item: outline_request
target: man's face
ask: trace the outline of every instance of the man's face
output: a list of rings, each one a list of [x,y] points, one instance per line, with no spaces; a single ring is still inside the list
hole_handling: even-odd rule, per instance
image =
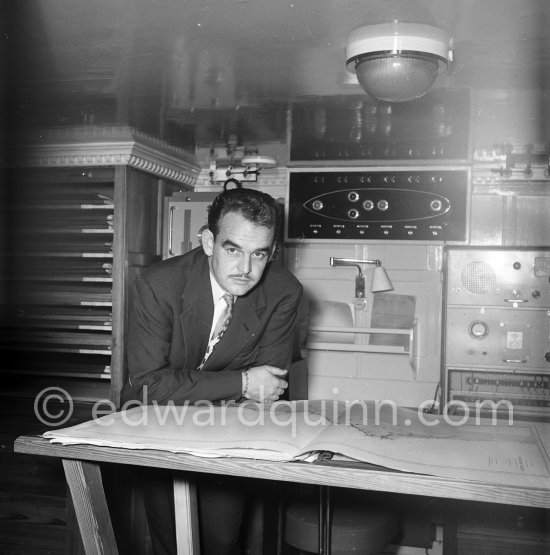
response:
[[[219,232],[215,240],[210,230],[205,230],[202,235],[202,246],[209,259],[210,268],[216,280],[223,289],[236,296],[243,296],[256,285],[261,278],[271,253],[274,237],[274,231],[264,226],[255,224],[247,220],[239,212],[229,212],[222,217],[219,223]]]

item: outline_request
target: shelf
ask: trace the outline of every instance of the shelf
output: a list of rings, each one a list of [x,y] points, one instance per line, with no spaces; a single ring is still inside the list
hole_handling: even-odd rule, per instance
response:
[[[84,260],[79,257],[57,259],[53,258],[36,257],[36,258],[29,257],[27,258],[19,258],[17,262],[18,263],[19,279],[27,279],[30,277],[42,277],[49,274],[56,274],[64,276],[111,276],[113,266],[112,261],[91,260]]]
[[[66,209],[75,210],[114,210],[114,204],[40,204],[38,205],[26,205],[24,209],[31,210],[68,210]]]
[[[328,350],[343,351],[377,353],[402,354],[408,354],[408,350],[406,350],[402,347],[394,346],[378,346],[354,344],[346,344],[323,342],[311,342],[306,345],[307,349],[316,350]],[[336,331],[335,329],[330,331]]]
[[[54,227],[56,228],[46,227],[36,227],[31,231],[33,232],[14,230],[22,235],[56,235],[56,234],[65,235],[69,234],[76,236],[86,234],[98,234],[113,235],[113,227],[99,227],[83,228],[82,226],[74,227],[70,226],[62,227]]]
[[[27,353],[22,353],[16,349],[12,349],[12,355],[17,351],[17,356],[11,356],[9,364],[4,367],[4,372],[14,376],[20,375],[33,376],[88,378],[110,380],[111,374],[110,355],[105,353],[97,353],[93,355],[87,354],[83,357],[80,353],[68,353],[60,351],[41,351],[38,356]]]
[[[417,352],[417,323],[415,319],[414,327],[409,329],[391,328],[379,328],[319,326],[312,326],[308,327],[308,332],[326,332],[331,333],[354,334],[354,342],[331,342],[309,341],[305,344],[306,349],[312,350],[333,351],[364,353],[376,353],[408,355],[414,379],[417,379],[417,368],[416,364]],[[391,345],[371,345],[364,342],[356,342],[367,338],[365,337],[372,334],[383,335],[404,335],[409,337],[409,348]]]
[[[42,371],[24,370],[16,371],[8,370],[8,374],[24,375],[31,376],[45,376],[65,378],[80,378],[93,379],[110,380],[111,378],[110,372],[106,373],[96,373],[76,372],[64,371],[48,370]]]
[[[57,307],[54,313],[48,307],[27,305],[19,308],[18,316],[20,323],[25,324],[27,320],[31,320],[50,321],[55,320],[85,322],[99,324],[106,322],[111,322],[112,315],[110,310],[102,309],[92,309],[76,307]]]
[[[108,347],[110,349],[112,341],[111,335],[108,330],[102,330],[105,334],[97,333],[90,333],[75,331],[73,332],[55,329],[53,330],[47,329],[43,330],[39,328],[30,328],[22,332],[20,331],[15,337],[15,346],[24,342],[29,343],[29,346],[40,345],[57,345],[76,346],[77,348],[90,346],[102,348]]]
[[[29,236],[38,236],[43,233],[53,234],[76,233],[80,233],[84,231],[89,231],[108,234],[113,232],[114,224],[114,216],[112,211],[105,213],[95,213],[91,214],[79,212],[52,212],[45,211],[33,213],[31,216],[25,213],[19,214],[16,212],[12,214],[11,229],[15,230],[17,234],[25,238]],[[30,225],[32,219],[32,227]]]
[[[112,327],[111,323],[105,323],[104,325],[98,324],[90,324],[75,322],[70,322],[59,319],[55,320],[49,321],[29,321],[25,322],[26,328],[39,328],[53,330],[53,329],[92,331],[112,331]]]
[[[10,348],[15,351],[22,350],[32,352],[54,352],[61,353],[80,354],[103,355],[111,355],[113,351],[101,347],[93,348],[83,348],[72,346],[67,346],[63,345],[59,346],[50,346],[28,345],[15,345]]]
[[[59,251],[51,250],[53,251],[43,252],[38,251],[21,253],[17,253],[19,256],[32,258],[33,257],[40,258],[44,257],[67,258],[98,258],[113,259],[113,252],[110,250],[102,252],[86,252],[76,251],[72,252],[66,251]]]
[[[79,241],[68,241],[66,236],[63,236],[54,241],[50,238],[47,240],[33,240],[32,245],[36,250],[33,252],[41,252],[45,250],[49,253],[56,252],[58,251],[64,253],[76,253],[76,254],[92,252],[101,252],[103,253],[112,251],[112,240],[106,241],[101,241],[96,238],[85,238],[81,235],[78,235]]]
[[[27,338],[34,341],[43,342],[59,343],[61,344],[70,343],[94,345],[111,345],[111,335],[107,333],[104,337],[100,334],[73,333],[63,332],[55,332],[45,331],[43,332],[35,331],[26,335]]]
[[[51,319],[34,319],[30,318],[24,321],[22,329],[28,330],[37,329],[60,330],[104,331],[102,332],[112,331],[112,325],[110,321],[106,321],[103,323],[91,323],[87,322],[83,319],[74,321],[61,318],[52,317]]]
[[[54,305],[69,306],[110,306],[112,303],[112,291],[110,287],[104,288],[84,284],[80,287],[73,285],[65,285],[59,284],[58,288],[54,284],[45,284],[38,290],[29,290],[24,292],[24,296],[19,300],[25,305],[46,305],[50,306]]]
[[[81,276],[77,275],[73,276],[69,275],[64,275],[32,276],[26,276],[20,278],[25,281],[59,282],[94,283],[112,283],[113,279],[109,276]]]
[[[46,193],[42,190],[41,193],[34,192],[34,194],[29,195],[30,201],[24,204],[19,204],[14,207],[16,210],[24,212],[41,210],[48,211],[55,210],[79,211],[96,210],[114,210],[114,205],[112,197],[97,193],[91,193],[86,190],[78,190],[69,186],[67,190],[63,190],[63,186],[59,185],[61,189],[57,191],[50,191]]]

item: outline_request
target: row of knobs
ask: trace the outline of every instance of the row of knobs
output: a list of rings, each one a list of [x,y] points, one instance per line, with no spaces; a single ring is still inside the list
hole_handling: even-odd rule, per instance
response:
[[[504,400],[514,405],[522,406],[543,407],[550,407],[550,400],[530,399],[521,398],[519,399],[511,398]],[[464,397],[464,402],[474,403],[480,400],[478,397]]]
[[[362,201],[362,206],[365,211],[371,211],[375,208],[382,212],[387,211],[390,205],[388,201],[384,199],[375,202],[369,199]],[[442,201],[435,199],[430,202],[429,208],[434,212],[440,212],[443,206]],[[347,213],[350,219],[357,219],[360,214],[359,210],[356,208],[350,208]],[[348,195],[348,200],[353,203],[360,201],[360,195],[356,192],[350,192]],[[312,208],[316,211],[320,211],[325,207],[321,200],[317,199],[312,204]]]
[[[486,378],[468,377],[466,380],[467,384],[472,385],[480,385],[503,386],[527,388],[549,389],[549,383],[541,377],[535,377],[534,381],[526,380],[519,380]]]

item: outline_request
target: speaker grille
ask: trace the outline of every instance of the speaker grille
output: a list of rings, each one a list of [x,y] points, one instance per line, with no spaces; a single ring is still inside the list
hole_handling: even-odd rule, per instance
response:
[[[493,291],[496,283],[496,276],[492,267],[488,264],[482,261],[474,261],[467,264],[462,270],[461,277],[463,287],[469,292],[476,295],[480,295],[487,294]]]

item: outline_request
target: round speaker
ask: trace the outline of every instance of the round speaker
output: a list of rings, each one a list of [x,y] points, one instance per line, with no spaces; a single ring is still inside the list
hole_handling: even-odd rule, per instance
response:
[[[484,295],[492,292],[495,286],[496,280],[496,275],[494,269],[488,264],[482,261],[472,261],[465,266],[461,273],[461,279],[463,287],[469,292],[476,295]]]

